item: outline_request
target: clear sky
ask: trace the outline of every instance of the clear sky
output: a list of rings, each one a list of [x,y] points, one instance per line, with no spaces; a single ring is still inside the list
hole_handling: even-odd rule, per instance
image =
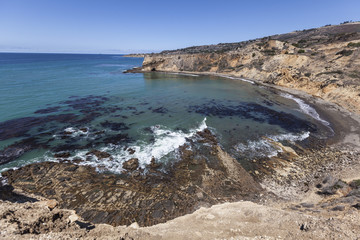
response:
[[[171,1],[141,0],[0,0],[0,51],[31,52],[68,52],[91,53],[120,53],[157,51],[206,44],[216,44],[222,42],[236,42],[276,34],[322,26],[328,24],[337,24],[349,20],[360,21],[360,0],[256,0],[216,0],[175,0]]]

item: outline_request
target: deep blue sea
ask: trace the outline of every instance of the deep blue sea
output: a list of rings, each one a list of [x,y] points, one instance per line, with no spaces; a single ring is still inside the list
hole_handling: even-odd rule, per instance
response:
[[[149,163],[152,157],[159,161],[177,161],[177,148],[194,136],[196,132],[207,127],[216,135],[221,145],[232,155],[241,162],[246,161],[252,157],[273,156],[280,151],[270,144],[267,139],[285,142],[305,141],[310,136],[321,139],[331,134],[327,127],[328,123],[308,104],[295,96],[239,79],[189,74],[185,75],[165,73],[126,74],[122,71],[142,65],[143,58],[129,58],[118,55],[0,53],[0,158],[10,160],[0,166],[0,171],[39,161],[58,161],[54,154],[67,153],[70,160],[95,166],[100,170],[118,173],[122,171],[122,163],[132,157],[138,158],[142,167]],[[86,153],[94,149],[111,153],[111,158],[99,159]],[[130,155],[129,148],[136,152]]]

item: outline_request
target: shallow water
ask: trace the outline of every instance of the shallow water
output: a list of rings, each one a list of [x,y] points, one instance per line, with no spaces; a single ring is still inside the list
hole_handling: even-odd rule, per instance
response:
[[[15,160],[0,166],[0,171],[38,161],[55,161],[54,153],[67,151],[71,154],[70,159],[83,159],[82,163],[97,166],[99,170],[108,170],[119,173],[122,169],[122,163],[132,157],[139,158],[141,167],[150,162],[152,155],[158,161],[172,161],[176,159],[177,148],[186,142],[186,138],[192,138],[197,131],[208,127],[215,133],[223,147],[241,162],[255,156],[275,156],[278,150],[269,145],[264,136],[280,141],[302,141],[310,136],[321,139],[331,135],[329,123],[317,114],[315,110],[301,99],[246,81],[221,77],[156,73],[134,74],[123,74],[124,70],[141,65],[143,58],[126,58],[119,55],[34,54],[10,54],[0,53],[0,149],[7,150],[7,146],[24,148],[26,152]],[[93,148],[111,153],[112,159],[99,159],[86,153]],[[127,148],[132,148],[136,153],[130,154]]]

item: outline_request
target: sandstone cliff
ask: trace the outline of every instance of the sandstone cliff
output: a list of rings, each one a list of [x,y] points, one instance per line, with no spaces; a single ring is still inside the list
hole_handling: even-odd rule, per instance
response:
[[[145,55],[141,71],[190,72],[197,72],[227,75],[257,80],[263,82],[301,90],[313,95],[338,104],[351,111],[360,113],[360,23],[349,23],[340,25],[300,31],[237,43],[213,45],[194,47],[171,51],[167,51],[157,54]]]

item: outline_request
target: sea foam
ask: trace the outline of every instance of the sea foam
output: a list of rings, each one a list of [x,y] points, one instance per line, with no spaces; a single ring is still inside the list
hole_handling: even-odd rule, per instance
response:
[[[320,122],[326,126],[330,126],[330,123],[320,117],[316,110],[302,100],[293,96],[293,95],[286,93],[281,93],[280,95],[283,97],[294,100],[299,106],[302,112],[310,116]]]
[[[275,146],[272,142],[273,141],[277,142],[282,141],[286,141],[293,142],[300,141],[304,140],[310,136],[310,132],[302,132],[304,133],[296,134],[290,133],[275,135],[270,135],[265,137],[260,140],[256,141],[246,141],[248,142],[244,144],[242,143],[238,144],[235,146],[235,150],[240,153],[245,154],[249,157],[272,157],[277,155],[278,153],[282,152],[282,149]]]
[[[90,165],[95,167],[101,171],[110,171],[116,173],[123,171],[122,164],[126,161],[132,158],[138,158],[140,167],[144,168],[151,161],[152,157],[158,160],[177,150],[182,145],[186,143],[186,139],[195,136],[196,132],[201,131],[207,128],[206,122],[206,118],[198,125],[198,127],[191,129],[187,134],[180,130],[176,131],[170,130],[163,126],[152,126],[151,128],[153,132],[155,140],[150,144],[139,141],[135,144],[130,146],[126,149],[122,146],[110,146],[104,147],[99,150],[111,153],[111,158],[98,160],[96,157],[90,159],[85,157],[86,151],[77,152],[73,158],[80,158],[84,160],[79,164],[84,165]],[[131,155],[128,150],[130,148],[136,151]]]

